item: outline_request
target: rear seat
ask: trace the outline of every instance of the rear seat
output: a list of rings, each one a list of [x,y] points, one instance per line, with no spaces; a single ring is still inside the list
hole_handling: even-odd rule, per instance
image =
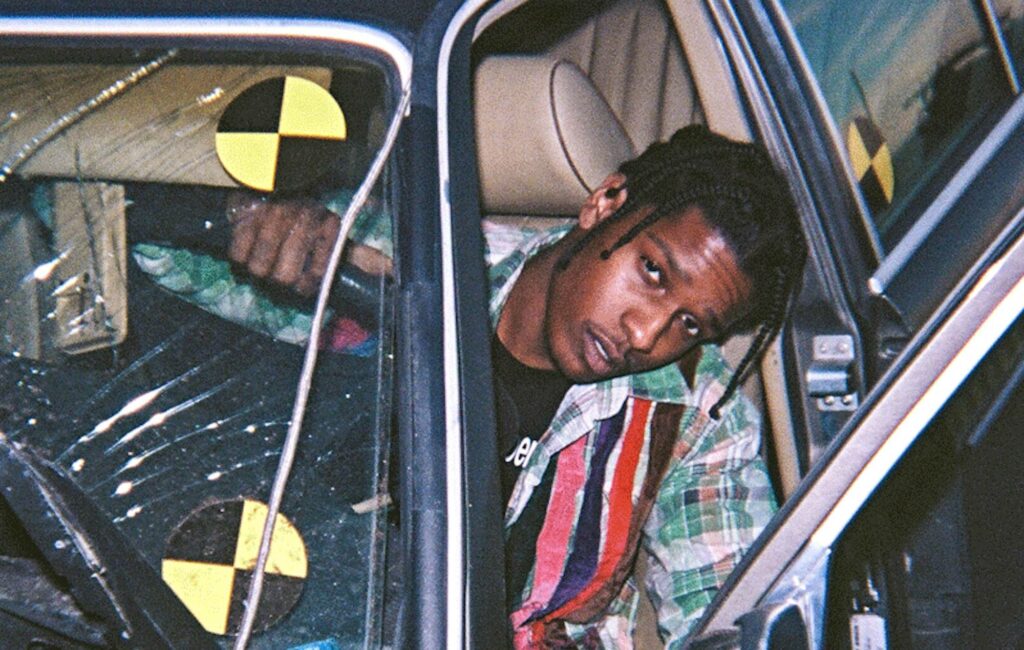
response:
[[[486,215],[514,215],[531,218],[573,217],[592,190],[623,161],[636,155],[632,143],[604,98],[578,66],[571,62],[543,56],[493,56],[482,62],[476,70],[474,94],[478,163],[482,206]]]
[[[662,2],[655,0],[622,0],[590,18],[546,50],[546,54],[574,62],[580,67],[606,99],[623,126],[637,153],[653,142],[667,139],[679,128],[690,123],[704,123],[704,115],[693,81],[693,77],[669,16]]]

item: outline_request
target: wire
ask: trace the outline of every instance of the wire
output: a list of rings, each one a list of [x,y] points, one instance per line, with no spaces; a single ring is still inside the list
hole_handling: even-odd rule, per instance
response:
[[[261,594],[274,526],[294,460],[319,350],[319,341],[328,298],[350,228],[376,182],[396,141],[399,128],[409,106],[410,90],[405,88],[389,125],[383,145],[377,154],[366,176],[345,212],[319,292],[289,428],[284,441],[279,463],[272,486],[258,554],[253,576],[244,604],[243,619],[233,647],[237,650],[244,650],[251,636]]]

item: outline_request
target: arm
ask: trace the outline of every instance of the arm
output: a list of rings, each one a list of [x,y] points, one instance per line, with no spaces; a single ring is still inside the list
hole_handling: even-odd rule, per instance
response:
[[[760,420],[756,410],[741,394],[729,404],[718,423],[697,416],[707,423],[693,439],[691,432],[685,432],[679,444],[690,446],[689,451],[671,465],[661,487],[653,510],[645,527],[645,547],[650,556],[645,584],[657,611],[659,631],[669,648],[680,646],[746,550],[765,526],[775,510],[774,496],[764,464],[760,457]]]

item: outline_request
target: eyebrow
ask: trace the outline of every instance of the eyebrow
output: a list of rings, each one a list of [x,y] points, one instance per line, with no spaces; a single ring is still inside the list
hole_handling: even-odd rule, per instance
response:
[[[679,266],[670,248],[662,238],[654,233],[652,233],[648,230],[643,233],[651,239],[663,254],[673,272],[680,276],[686,283],[691,284],[695,281],[692,275]]]
[[[670,248],[664,240],[656,234],[649,231],[645,231],[645,235],[651,239],[663,254],[671,269],[678,275],[688,284],[693,284],[694,280],[692,275],[679,266]],[[710,325],[714,334],[712,338],[716,338],[722,334],[724,329],[721,319],[714,309],[708,309],[704,320]]]

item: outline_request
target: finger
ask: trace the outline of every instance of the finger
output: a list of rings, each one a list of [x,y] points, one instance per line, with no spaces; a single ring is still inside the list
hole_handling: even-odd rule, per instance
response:
[[[313,293],[325,275],[332,251],[340,229],[340,219],[332,213],[328,212],[326,218],[321,222],[314,245],[310,263],[301,280],[302,287],[307,294]]]
[[[234,193],[228,197],[227,212],[228,220],[232,224],[231,233],[231,239],[228,252],[229,257],[232,261],[243,264],[247,261],[259,230],[259,223],[260,215],[264,208],[262,202],[256,203],[244,200],[245,195],[238,193]]]
[[[276,282],[283,285],[292,285],[300,278],[316,238],[320,220],[324,218],[322,211],[311,205],[305,205],[298,209],[294,216],[294,220],[276,259],[271,277]]]
[[[255,219],[258,229],[251,251],[246,261],[248,271],[257,277],[264,278],[268,277],[275,264],[281,248],[296,217],[294,205],[286,203],[278,204],[271,204],[267,203],[259,218]]]
[[[390,276],[392,272],[392,260],[378,250],[367,245],[351,241],[346,244],[346,261],[367,273],[379,276],[383,275]]]
[[[247,211],[256,207],[265,202],[265,197],[256,193],[242,190],[233,190],[227,195],[226,202],[226,211],[229,223],[234,223],[239,220],[239,215]]]

